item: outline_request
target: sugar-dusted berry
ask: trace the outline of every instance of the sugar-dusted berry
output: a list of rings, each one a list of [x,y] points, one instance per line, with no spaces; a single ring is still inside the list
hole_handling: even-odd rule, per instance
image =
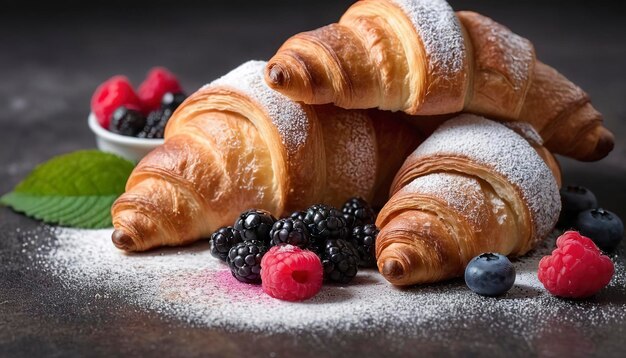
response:
[[[323,277],[323,271],[322,264],[318,256],[314,253],[310,251],[301,249],[296,246],[287,244],[272,247],[264,257],[261,262],[261,273],[263,290],[269,295],[282,300],[293,301],[298,301],[305,300],[312,297],[318,293],[322,287]]]
[[[549,292],[556,296],[570,298],[582,298],[594,295],[609,283],[614,273],[614,265],[609,257],[604,256],[592,240],[574,231],[567,231],[556,240],[557,248],[548,256],[543,257],[539,263],[538,278]]]

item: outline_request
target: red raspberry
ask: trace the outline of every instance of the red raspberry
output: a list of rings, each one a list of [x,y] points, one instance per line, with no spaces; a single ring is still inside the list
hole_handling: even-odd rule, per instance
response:
[[[567,231],[556,240],[557,248],[553,251],[551,256],[546,256],[542,258],[539,264],[538,277],[548,291],[555,296],[571,298],[581,298],[593,295],[599,291],[609,283],[614,273],[614,265],[609,257],[604,256],[592,240],[574,231]]]
[[[319,292],[322,286],[323,276],[323,269],[321,261],[315,253],[287,244],[289,245],[280,245],[272,247],[264,256],[261,262],[261,268],[262,288],[269,295],[275,298],[290,301],[301,301],[312,297]]]
[[[162,67],[154,67],[149,72],[145,80],[138,88],[138,94],[143,104],[144,110],[146,114],[152,111],[159,109],[164,94],[169,93],[178,93],[183,91],[176,77],[166,69]]]
[[[111,118],[115,110],[121,106],[125,106],[129,109],[137,110],[141,110],[141,103],[139,99],[127,77],[118,75],[111,78],[98,86],[93,95],[91,101],[91,108],[99,123],[103,128],[108,129]]]

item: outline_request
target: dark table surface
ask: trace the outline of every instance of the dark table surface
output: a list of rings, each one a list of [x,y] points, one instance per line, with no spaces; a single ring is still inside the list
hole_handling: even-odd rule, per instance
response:
[[[139,3],[116,1],[94,2],[89,10],[79,2],[59,1],[46,5],[9,1],[0,12],[0,193],[7,192],[37,164],[54,155],[96,146],[85,121],[91,93],[100,82],[115,74],[124,73],[137,83],[152,65],[163,65],[177,73],[186,88],[196,88],[249,59],[268,59],[288,35],[335,21],[351,1],[304,0],[300,1],[240,1],[218,2],[158,1]],[[384,341],[345,332],[338,344],[326,345],[302,339],[303,332],[270,336],[239,334],[188,326],[153,314],[130,309],[113,297],[106,305],[94,305],[86,294],[66,291],[54,280],[40,272],[25,270],[28,263],[21,253],[20,235],[16,230],[39,230],[39,223],[0,207],[0,356],[70,356],[161,353],[167,355],[193,356],[208,355],[249,355],[308,356],[324,354],[358,354],[366,356],[421,354],[463,355],[502,354],[514,356],[602,355],[626,356],[624,341],[626,321],[596,332],[586,332],[586,349],[581,349],[579,336],[563,332],[547,343],[517,342],[505,328],[498,338],[466,333],[482,329],[466,321],[467,330],[454,332],[442,342],[408,341],[392,347]],[[559,70],[590,93],[596,106],[605,116],[606,124],[616,135],[616,147],[611,155],[598,163],[583,163],[562,159],[565,182],[582,184],[592,189],[603,206],[626,218],[626,144],[626,23],[617,1],[589,2],[564,1],[556,2],[452,1],[455,9],[472,9],[493,17],[534,42],[539,57]],[[624,291],[615,291],[614,301],[625,302]]]

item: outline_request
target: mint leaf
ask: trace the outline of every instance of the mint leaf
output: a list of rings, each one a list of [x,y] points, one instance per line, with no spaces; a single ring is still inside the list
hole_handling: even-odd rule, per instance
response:
[[[11,192],[0,197],[0,203],[9,206],[15,210],[48,223],[81,228],[103,228],[111,226],[110,208],[116,198],[124,192],[125,184],[134,167],[133,163],[114,155],[94,150],[84,150],[56,157],[38,166]]]

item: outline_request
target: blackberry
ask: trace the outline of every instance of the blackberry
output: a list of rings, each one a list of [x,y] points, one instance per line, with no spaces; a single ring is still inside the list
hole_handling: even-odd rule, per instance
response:
[[[151,112],[148,116],[146,123],[144,127],[137,135],[137,137],[142,138],[163,138],[166,125],[170,118],[173,112],[173,110],[166,108],[165,109],[161,108]]]
[[[235,223],[233,228],[240,232],[241,236],[244,241],[257,240],[266,244],[269,245],[270,239],[270,231],[273,225],[276,221],[275,217],[265,210],[252,209],[242,213]]]
[[[342,239],[336,240],[327,240],[322,260],[324,271],[324,278],[329,281],[345,284],[351,281],[356,275],[358,271],[358,257],[352,244]]]
[[[138,111],[122,106],[114,111],[109,124],[109,129],[111,132],[127,136],[134,136],[138,134],[146,124],[147,119]]]
[[[318,244],[328,239],[334,239],[332,240],[348,238],[348,228],[345,220],[340,211],[333,207],[322,204],[316,204],[307,209],[307,210],[303,221],[309,230],[309,232],[314,239]]]
[[[226,227],[222,227],[212,234],[210,239],[211,245],[211,255],[223,261],[226,261],[230,250],[233,246],[243,241],[242,240],[239,232],[231,227],[230,226]]]
[[[359,197],[354,197],[345,202],[342,208],[343,215],[347,223],[349,228],[353,228],[357,226],[362,226],[368,224],[374,224],[376,219],[376,215],[374,211],[368,203],[363,199]]]
[[[376,239],[379,232],[379,229],[373,224],[368,224],[366,225],[353,227],[352,236],[359,255],[359,265],[363,267],[376,267],[375,248]]]
[[[298,219],[284,218],[286,219],[281,219],[275,222],[269,234],[271,239],[270,246],[274,246],[280,244],[290,244],[305,249],[308,247],[310,242],[308,230],[304,223]]]
[[[308,250],[313,252],[321,259],[323,258],[325,247],[325,241],[318,241],[311,239],[308,247],[307,248]]]
[[[175,93],[168,92],[163,95],[161,103],[161,108],[164,109],[169,109],[172,111],[176,110],[178,107],[187,97],[184,93],[181,92]]]
[[[240,242],[231,248],[228,254],[227,261],[232,274],[239,281],[247,283],[257,283],[261,282],[261,261],[263,256],[267,251],[267,246],[262,242],[255,240]]]
[[[306,211],[294,211],[290,216],[291,219],[298,219],[302,221],[303,221],[305,216],[306,216]]]

